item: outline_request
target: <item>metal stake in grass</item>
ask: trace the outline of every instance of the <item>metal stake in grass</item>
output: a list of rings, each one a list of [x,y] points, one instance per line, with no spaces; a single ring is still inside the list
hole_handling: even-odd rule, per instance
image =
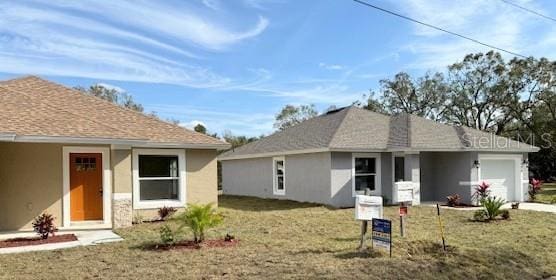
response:
[[[444,252],[446,252],[446,245],[445,241],[444,230],[442,222],[440,213],[440,209],[439,204],[436,204],[437,208],[437,214],[439,227],[442,240],[442,243]]]

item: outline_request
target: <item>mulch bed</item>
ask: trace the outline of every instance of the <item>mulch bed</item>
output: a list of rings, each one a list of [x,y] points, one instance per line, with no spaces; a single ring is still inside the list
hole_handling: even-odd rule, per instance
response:
[[[38,237],[14,238],[0,241],[0,248],[4,248],[17,247],[35,245],[66,242],[77,241],[77,237],[73,234],[64,234],[60,235],[50,236],[46,239]]]
[[[196,243],[193,241],[181,241],[174,244],[165,245],[163,244],[158,244],[147,247],[147,249],[159,251],[178,250],[189,250],[207,248],[216,248],[231,247],[235,247],[239,242],[239,240],[235,239],[228,241],[221,239],[216,240],[206,240],[201,243]]]
[[[454,208],[479,208],[480,206],[465,204],[460,204],[452,206],[446,205],[448,204],[442,204],[444,205],[440,205],[442,206]]]

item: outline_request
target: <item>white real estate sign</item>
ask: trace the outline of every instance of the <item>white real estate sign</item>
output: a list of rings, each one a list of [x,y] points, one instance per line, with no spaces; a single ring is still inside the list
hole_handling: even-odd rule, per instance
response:
[[[394,184],[393,197],[393,203],[395,204],[409,202],[413,202],[414,200],[414,186],[412,182],[397,182]]]
[[[380,196],[375,196],[357,195],[356,198],[355,212],[355,216],[356,220],[366,220],[370,221],[374,218],[381,219],[383,215],[383,198]]]

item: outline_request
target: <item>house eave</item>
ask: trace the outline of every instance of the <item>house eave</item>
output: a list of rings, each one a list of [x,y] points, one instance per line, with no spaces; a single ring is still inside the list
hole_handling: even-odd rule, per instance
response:
[[[392,148],[384,149],[346,148],[323,148],[307,149],[286,151],[282,151],[262,153],[258,153],[238,155],[234,155],[219,157],[218,160],[222,161],[244,159],[269,157],[289,155],[325,152],[349,152],[353,153],[357,152],[362,153],[391,152],[419,153],[422,152],[485,152],[508,153],[522,153],[539,152],[538,146],[533,148],[517,149],[489,149],[467,148]]]
[[[218,144],[188,143],[180,143],[158,142],[149,141],[148,139],[125,139],[85,137],[46,136],[23,135],[9,134],[0,134],[0,142],[38,143],[51,143],[74,144],[112,145],[113,146],[147,148],[173,148],[196,149],[210,149],[223,150],[228,149],[230,145],[226,143]]]

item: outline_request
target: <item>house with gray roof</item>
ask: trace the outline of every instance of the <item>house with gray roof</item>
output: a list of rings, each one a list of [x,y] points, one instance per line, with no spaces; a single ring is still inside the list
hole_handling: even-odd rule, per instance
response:
[[[219,156],[222,166],[222,185],[224,194],[263,197],[320,203],[337,207],[353,207],[356,194],[368,193],[385,197],[385,203],[391,202],[397,187],[408,184],[413,190],[415,204],[425,201],[445,201],[448,195],[459,194],[463,203],[471,203],[475,187],[483,181],[491,184],[492,195],[508,201],[523,201],[527,199],[528,181],[528,152],[538,152],[538,148],[525,143],[466,127],[446,125],[409,114],[388,116],[352,106],[331,111],[269,136],[229,151]]]

